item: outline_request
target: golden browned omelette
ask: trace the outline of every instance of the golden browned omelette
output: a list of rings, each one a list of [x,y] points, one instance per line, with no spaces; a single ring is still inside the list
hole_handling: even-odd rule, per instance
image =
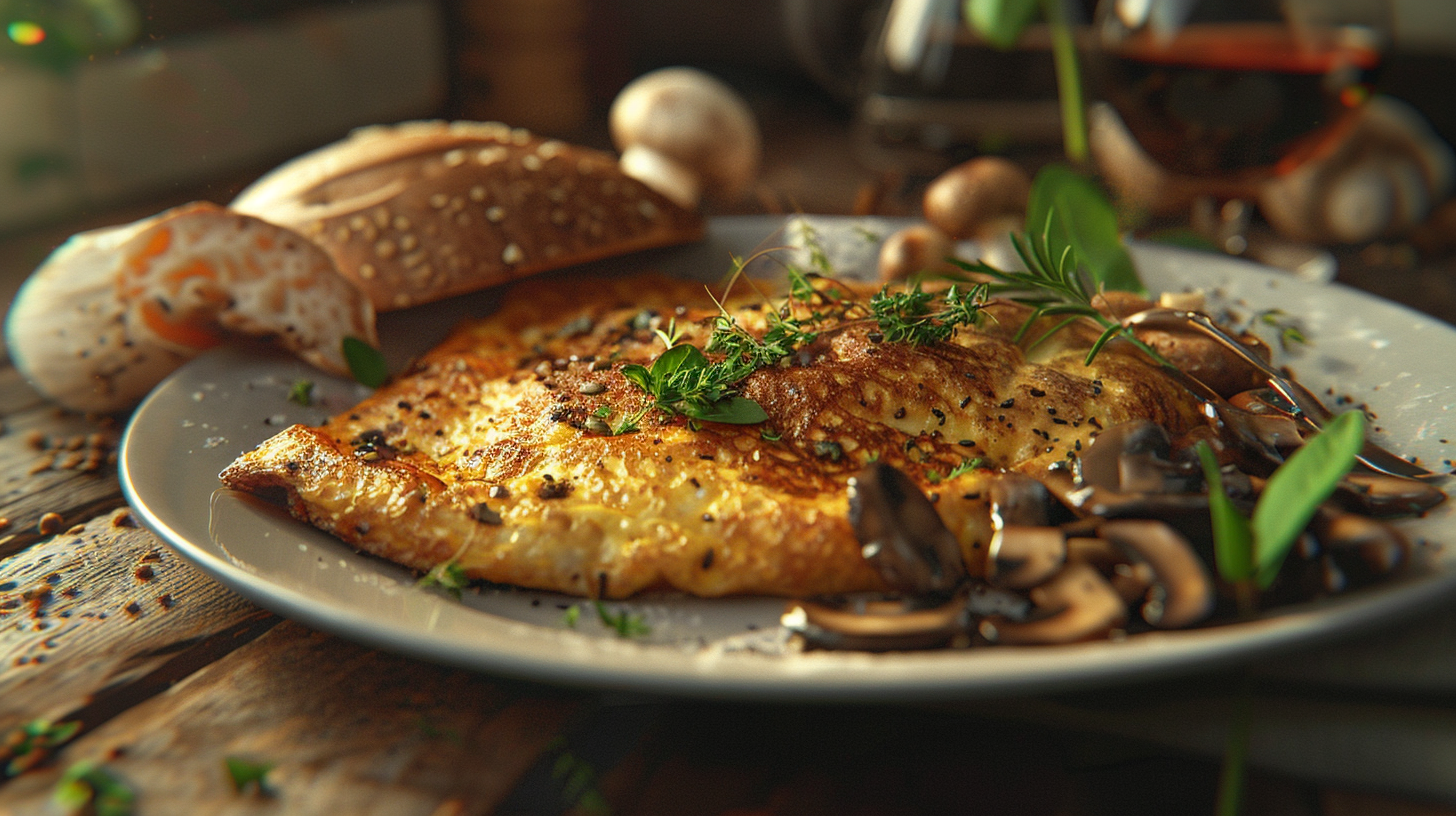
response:
[[[663,336],[704,348],[720,311],[701,283],[638,275],[526,281],[511,292],[499,313],[461,328],[398,379],[323,427],[292,426],[240,458],[221,474],[228,487],[285,498],[291,513],[360,549],[423,571],[453,561],[471,578],[587,596],[621,598],[649,589],[676,589],[703,596],[738,594],[801,595],[884,588],[883,582],[864,557],[847,516],[846,482],[874,458],[900,468],[928,493],[972,566],[990,538],[989,513],[980,493],[992,468],[1032,471],[1078,455],[1100,430],[1134,418],[1149,418],[1177,436],[1201,424],[1196,401],[1133,349],[1115,340],[1088,367],[1082,360],[1097,331],[1073,327],[1036,346],[1033,361],[1010,339],[1025,317],[1024,307],[992,302],[978,329],[958,328],[952,340],[924,345],[890,342],[842,290],[841,317],[787,359],[749,375],[738,392],[761,405],[768,420],[750,426],[697,421],[660,410],[622,372],[629,363],[648,365],[666,349]],[[763,334],[771,308],[756,296],[726,303],[726,313],[751,334]],[[639,413],[638,430],[614,434]]]

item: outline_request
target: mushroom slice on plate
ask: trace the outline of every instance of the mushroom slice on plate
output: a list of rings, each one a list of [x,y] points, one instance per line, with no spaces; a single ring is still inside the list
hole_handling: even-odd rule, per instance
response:
[[[932,604],[910,599],[883,599],[840,602],[792,601],[781,617],[782,626],[804,639],[805,645],[816,648],[853,649],[868,651],[906,650],[939,647],[966,633],[968,616],[964,597]]]
[[[1067,643],[1104,636],[1127,621],[1127,607],[1115,588],[1093,566],[1078,563],[1068,565],[1049,581],[1031,590],[1029,594],[1038,611],[1046,613],[1021,622],[997,616],[988,616],[981,621],[979,628],[981,635],[992,642],[1007,644],[1034,644]]]
[[[362,293],[337,273],[331,259],[309,240],[287,229],[204,202],[179,207],[135,223],[77,234],[50,255],[23,285],[6,325],[7,341],[18,369],[44,394],[73,409],[106,413],[131,406],[178,366],[232,334],[271,338],[313,365],[341,375],[349,370],[341,347],[346,336],[375,344],[374,311]]]
[[[1216,599],[1213,582],[1205,566],[1184,537],[1168,525],[1158,521],[1138,520],[1107,521],[1100,529],[1101,536],[1135,553],[1151,568],[1156,582],[1140,612],[1147,622],[1161,628],[1182,628],[1201,621],[1212,613]]]
[[[958,541],[947,528],[930,501],[906,475],[888,464],[874,462],[849,481],[849,518],[864,555],[890,586],[901,591],[923,593],[951,591],[962,581],[966,573]]]
[[[995,585],[1015,589],[1024,589],[1041,584],[1061,568],[1067,557],[1067,543],[1062,531],[1055,527],[1005,525],[994,531],[988,551],[988,580]]]

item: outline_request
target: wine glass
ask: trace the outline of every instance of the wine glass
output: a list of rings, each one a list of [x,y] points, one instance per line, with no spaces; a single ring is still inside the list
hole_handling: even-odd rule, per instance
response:
[[[1387,4],[1370,0],[1102,0],[1096,7],[1087,55],[1090,83],[1097,95],[1114,107],[1128,131],[1148,155],[1170,173],[1191,177],[1250,182],[1291,171],[1338,140],[1368,96],[1388,40],[1391,22]]]

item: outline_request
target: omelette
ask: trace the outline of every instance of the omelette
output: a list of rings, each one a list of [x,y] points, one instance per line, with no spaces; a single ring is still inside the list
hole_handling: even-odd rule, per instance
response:
[[[1176,438],[1205,425],[1199,401],[1127,342],[1111,342],[1088,364],[1083,361],[1099,329],[1075,324],[1033,344],[1053,322],[1017,336],[1028,308],[1011,302],[988,301],[976,326],[958,326],[948,339],[925,343],[892,342],[867,313],[867,292],[822,279],[813,340],[731,385],[735,394],[762,407],[762,422],[732,425],[662,409],[626,372],[653,363],[671,344],[710,349],[713,330],[726,324],[757,338],[768,332],[781,305],[740,284],[737,297],[718,303],[703,284],[647,274],[611,277],[584,274],[521,282],[491,316],[468,322],[357,406],[319,426],[293,425],[240,457],[220,474],[225,486],[280,500],[297,517],[366,552],[423,572],[452,564],[472,579],[604,599],[666,589],[708,597],[744,594],[799,596],[885,589],[885,582],[863,555],[848,514],[847,483],[870,461],[896,466],[930,497],[974,574],[993,533],[985,490],[997,471],[1033,472],[1077,459],[1101,430],[1134,419],[1151,419]]]

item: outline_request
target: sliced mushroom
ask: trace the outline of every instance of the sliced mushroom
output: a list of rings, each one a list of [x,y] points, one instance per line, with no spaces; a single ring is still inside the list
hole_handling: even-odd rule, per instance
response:
[[[806,646],[813,648],[883,651],[934,648],[947,645],[956,635],[966,633],[968,616],[964,599],[959,598],[929,607],[912,600],[873,600],[835,604],[811,601],[792,601],[779,621],[785,628],[803,638]]]
[[[1002,473],[994,480],[989,489],[989,495],[993,526],[998,527],[1009,525],[1044,526],[1051,524],[1052,497],[1046,486],[1033,477],[1015,473]]]
[[[1140,612],[1147,622],[1159,628],[1182,628],[1201,621],[1212,613],[1216,599],[1213,582],[1203,562],[1186,539],[1169,525],[1157,521],[1128,519],[1108,522],[1099,530],[1103,537],[1134,552],[1152,569],[1156,582]]]
[[[1080,482],[1104,490],[1135,494],[1192,492],[1201,480],[1201,476],[1192,462],[1176,463],[1172,460],[1172,446],[1166,430],[1149,420],[1134,420],[1113,426],[1099,434],[1080,460]]]
[[[1069,564],[1047,583],[1030,590],[1029,597],[1038,610],[1047,614],[1019,622],[999,616],[988,616],[979,623],[979,633],[989,641],[1007,644],[1038,644],[1067,643],[1104,636],[1127,621],[1127,607],[1113,586],[1094,568],[1086,564]]]
[[[1349,474],[1343,479],[1335,495],[1335,500],[1349,509],[1379,517],[1405,516],[1422,513],[1442,503],[1447,497],[1442,490],[1424,482],[1382,473],[1357,471]]]
[[[1067,559],[1066,540],[1061,530],[1055,527],[1039,526],[1006,525],[994,531],[988,551],[988,580],[994,585],[1015,589],[1024,589],[1042,584],[1060,569]]]
[[[1347,573],[1356,568],[1367,578],[1391,573],[1409,561],[1411,550],[1410,541],[1393,525],[1370,517],[1335,510],[1326,506],[1317,512],[1311,524],[1311,530],[1330,555]]]
[[[890,586],[898,590],[917,593],[949,591],[957,587],[967,574],[955,535],[949,531],[931,503],[912,480],[894,467],[884,463],[873,463],[861,470],[848,484],[849,518],[866,558]]]

